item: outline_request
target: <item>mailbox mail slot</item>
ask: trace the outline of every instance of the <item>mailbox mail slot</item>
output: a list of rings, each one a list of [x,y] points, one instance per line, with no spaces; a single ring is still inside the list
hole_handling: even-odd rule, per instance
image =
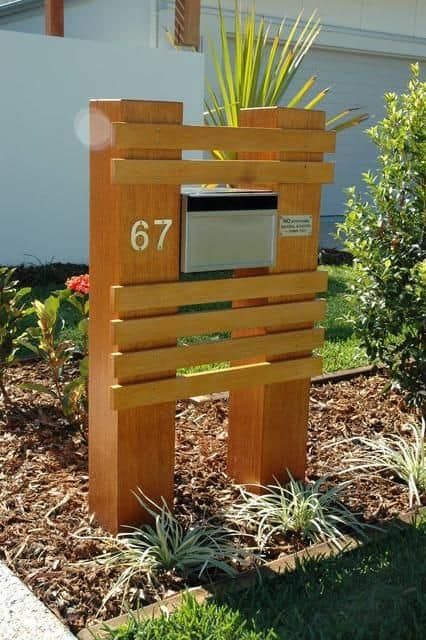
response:
[[[275,265],[277,240],[277,194],[267,191],[252,191],[222,188],[224,189],[186,189],[182,195],[182,241],[181,268],[183,272],[197,272],[256,267],[269,267]]]

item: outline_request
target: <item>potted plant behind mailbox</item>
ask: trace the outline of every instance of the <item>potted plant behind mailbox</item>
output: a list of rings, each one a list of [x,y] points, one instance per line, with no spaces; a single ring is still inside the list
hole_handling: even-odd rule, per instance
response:
[[[212,57],[218,89],[216,92],[211,83],[207,83],[208,97],[205,115],[207,124],[218,126],[238,126],[240,109],[252,107],[268,107],[280,105],[292,108],[313,109],[319,105],[330,90],[330,87],[317,91],[316,86],[317,76],[312,76],[291,95],[290,92],[294,85],[294,79],[305,57],[318,37],[321,29],[320,21],[315,11],[305,23],[301,12],[285,34],[287,20],[283,19],[274,36],[272,32],[274,25],[267,23],[264,18],[257,20],[255,6],[244,15],[236,0],[234,12],[234,52],[229,46],[226,22],[220,2],[218,4],[219,16],[220,54],[215,44],[209,38],[209,49]],[[369,117],[366,113],[352,115],[359,108],[348,108],[328,120],[327,127],[339,131],[357,125]],[[231,159],[235,157],[235,153],[231,151],[215,150],[212,154],[218,159]]]

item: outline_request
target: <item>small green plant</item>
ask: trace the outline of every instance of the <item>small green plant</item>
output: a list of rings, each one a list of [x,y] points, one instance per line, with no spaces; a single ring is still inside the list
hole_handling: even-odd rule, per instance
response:
[[[378,149],[379,173],[367,172],[364,176],[367,192],[366,197],[359,195],[354,188],[349,190],[346,221],[338,229],[348,251],[354,255],[354,280],[352,285],[353,325],[371,359],[385,364],[389,369],[394,386],[408,391],[408,401],[425,413],[426,399],[426,130],[426,82],[420,81],[418,65],[414,65],[407,93],[399,96],[394,93],[385,94],[386,117],[367,132]]]
[[[422,496],[426,496],[426,456],[425,421],[423,418],[420,425],[409,424],[408,427],[412,435],[411,439],[394,434],[375,438],[359,437],[348,440],[360,446],[356,452],[345,460],[345,473],[349,471],[372,473],[391,473],[408,486],[410,507],[422,504]]]
[[[0,390],[6,407],[11,406],[11,400],[6,387],[5,376],[7,370],[17,359],[18,350],[23,346],[27,339],[27,331],[24,327],[23,322],[26,317],[32,313],[32,309],[26,304],[26,300],[31,290],[30,288],[19,288],[19,282],[13,279],[15,270],[7,267],[0,267]]]
[[[211,53],[218,90],[216,93],[210,81],[207,85],[209,98],[206,104],[206,119],[208,124],[237,127],[239,123],[239,113],[242,108],[275,106],[284,102],[286,107],[294,108],[315,109],[330,91],[329,87],[319,91],[314,91],[317,77],[312,75],[287,98],[303,61],[320,33],[321,26],[315,12],[303,24],[303,13],[300,13],[286,35],[286,20],[282,21],[276,33],[273,35],[274,26],[266,22],[264,18],[257,20],[255,4],[244,16],[236,0],[234,8],[234,51],[232,52],[229,43],[227,26],[220,2],[218,3],[219,17],[220,55],[214,43],[209,40],[209,48]],[[368,118],[367,114],[351,115],[358,109],[349,108],[331,118],[327,124],[330,128],[341,130],[358,124]],[[235,156],[231,151],[215,151],[213,155],[219,159],[231,158]]]
[[[28,389],[49,395],[56,399],[66,417],[71,417],[83,426],[87,424],[88,348],[89,303],[88,297],[89,289],[89,276],[87,274],[80,276],[76,276],[67,280],[65,289],[57,291],[43,302],[36,300],[32,303],[37,320],[37,326],[28,330],[31,341],[26,345],[39,355],[48,363],[52,382],[51,386],[32,383],[24,385]],[[78,314],[79,346],[72,340],[64,339],[61,335],[66,323],[60,314],[60,307],[64,302],[69,303]],[[78,356],[79,375],[69,381],[65,374],[65,368]]]
[[[52,381],[51,386],[34,383],[28,383],[23,386],[28,389],[49,395],[58,401],[65,415],[67,415],[66,384],[64,377],[64,367],[71,360],[74,351],[73,342],[61,339],[59,335],[64,324],[59,315],[60,298],[56,295],[51,295],[44,302],[33,300],[33,309],[37,319],[37,326],[29,329],[31,341],[26,345],[43,358],[48,365]]]
[[[89,347],[88,340],[90,307],[89,296],[90,286],[89,273],[69,278],[66,282],[66,288],[58,293],[60,301],[65,301],[69,303],[78,314],[77,324],[81,343],[81,351],[79,361],[79,375],[65,386],[65,397],[67,405],[67,411],[75,416],[83,425],[87,425],[88,413],[88,391],[89,357],[88,351]],[[74,344],[74,355],[78,354],[78,347]]]
[[[139,527],[130,527],[128,532],[118,534],[115,538],[106,537],[102,541],[112,549],[95,558],[95,562],[120,570],[120,576],[106,597],[105,603],[116,593],[123,592],[123,602],[126,597],[130,582],[136,579],[153,579],[161,573],[172,572],[185,577],[195,574],[200,577],[206,572],[213,570],[232,576],[236,573],[235,563],[244,554],[233,543],[236,532],[207,520],[186,528],[182,526],[164,501],[161,506],[156,504],[139,491],[136,497],[143,509],[149,513],[154,520],[154,525],[146,525]]]
[[[305,483],[295,480],[289,473],[290,481],[285,485],[278,482],[271,485],[257,487],[262,493],[257,494],[249,491],[244,487],[240,487],[240,500],[228,511],[228,517],[231,521],[243,526],[249,531],[253,531],[258,545],[262,550],[276,537],[295,533],[310,542],[329,541],[339,546],[344,536],[345,531],[350,530],[361,536],[364,527],[355,514],[351,512],[340,502],[339,497],[350,483],[344,483],[331,488],[325,488],[326,478],[322,478],[313,483]]]

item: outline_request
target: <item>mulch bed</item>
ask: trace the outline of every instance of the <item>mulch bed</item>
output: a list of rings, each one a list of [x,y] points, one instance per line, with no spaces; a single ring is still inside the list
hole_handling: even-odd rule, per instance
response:
[[[115,596],[99,611],[104,597],[117,577],[114,571],[100,566],[80,565],[81,561],[92,557],[105,550],[102,542],[83,538],[106,535],[90,516],[87,507],[88,479],[86,442],[79,430],[70,426],[45,397],[20,389],[18,385],[29,381],[47,383],[46,367],[37,361],[11,369],[8,380],[16,404],[7,423],[0,399],[0,556],[37,596],[73,630],[77,631],[96,618],[107,619],[120,614],[121,598]],[[309,458],[308,477],[314,479],[327,473],[332,481],[342,481],[345,477],[333,475],[341,464],[342,456],[352,445],[324,447],[335,440],[374,433],[403,433],[410,416],[402,396],[394,392],[383,396],[382,390],[386,381],[383,376],[375,375],[312,387],[308,454]],[[227,399],[220,398],[201,402],[185,401],[177,403],[176,511],[183,521],[189,522],[205,515],[217,513],[234,499],[236,490],[225,476],[228,414]],[[386,477],[354,478],[345,499],[350,508],[363,513],[364,518],[376,522],[390,519],[409,507],[406,488]],[[157,584],[140,584],[133,594],[143,605],[164,597],[182,588],[182,580],[170,574]],[[300,548],[300,541],[290,539],[275,555]]]

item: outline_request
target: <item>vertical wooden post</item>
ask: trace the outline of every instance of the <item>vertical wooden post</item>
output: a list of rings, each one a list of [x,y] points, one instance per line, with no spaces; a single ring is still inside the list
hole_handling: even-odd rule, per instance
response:
[[[200,48],[200,28],[201,6],[201,0],[176,0],[175,7],[175,44],[184,46],[193,47],[198,51]]]
[[[91,284],[89,422],[89,504],[98,521],[112,532],[116,532],[122,524],[140,523],[148,517],[141,510],[132,492],[139,488],[152,499],[159,502],[162,497],[171,505],[173,497],[175,402],[114,412],[111,407],[110,388],[112,384],[126,382],[113,377],[111,352],[117,351],[111,341],[111,286],[179,280],[180,187],[176,185],[112,185],[111,180],[111,157],[146,159],[159,158],[180,159],[181,151],[150,151],[133,150],[119,151],[108,133],[109,123],[116,121],[138,123],[182,123],[182,103],[121,100],[91,101],[91,179],[90,262]],[[137,251],[131,247],[131,230],[134,223],[142,219],[149,225],[150,242],[145,251]],[[173,222],[162,250],[157,249],[155,219],[170,218]],[[146,346],[141,335],[141,347]]]
[[[45,31],[46,35],[64,37],[64,0],[45,0]]]
[[[310,379],[262,386],[231,392],[230,397],[228,472],[238,483],[269,483],[275,478],[286,480],[286,468],[297,478],[303,478],[306,470],[306,449]],[[313,227],[311,236],[293,237],[278,237],[277,265],[269,272],[280,273],[316,270],[319,240],[321,184],[284,184],[278,186],[278,214],[311,214],[313,219]],[[240,126],[248,126],[321,130],[325,128],[325,112],[280,108],[247,109],[241,112]],[[287,152],[279,155],[268,153],[244,153],[245,158],[292,160],[322,161],[322,153],[301,153]],[[256,300],[256,304],[309,299],[305,296]],[[250,306],[254,301],[241,301],[234,306]],[[263,327],[250,331],[251,334],[269,332]],[[310,327],[306,325],[286,326],[285,330]],[[296,355],[287,355],[274,360],[290,359]],[[250,275],[245,271],[234,275]],[[268,187],[276,189],[276,184]],[[307,354],[297,354],[298,358]]]

